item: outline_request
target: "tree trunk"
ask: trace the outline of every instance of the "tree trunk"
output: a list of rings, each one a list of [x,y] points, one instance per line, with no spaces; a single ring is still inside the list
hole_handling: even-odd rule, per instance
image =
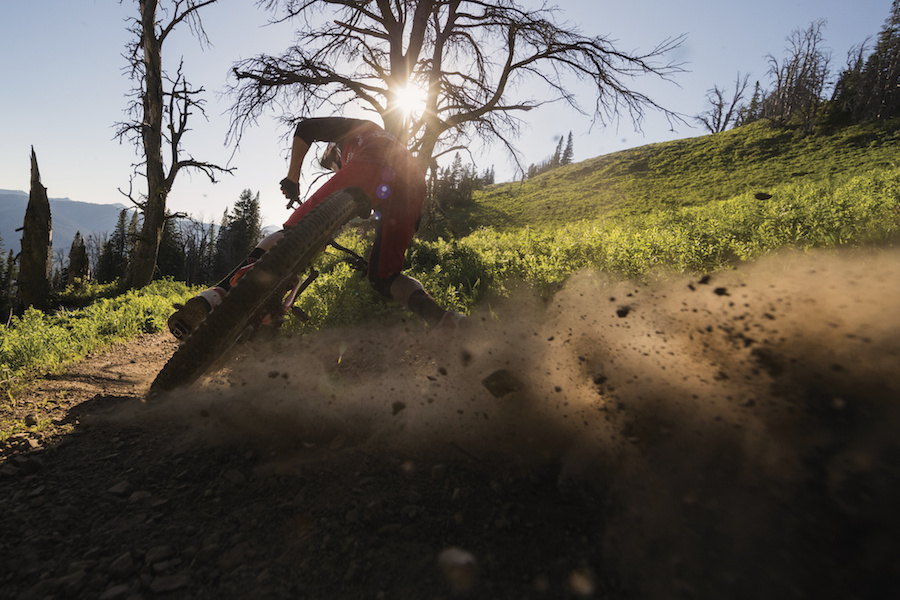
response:
[[[46,189],[41,183],[36,156],[32,147],[31,160],[31,188],[24,220],[18,281],[19,301],[22,308],[32,306],[45,311],[49,306],[50,288],[51,246],[52,232],[50,207]]]
[[[155,32],[157,0],[141,0],[142,39],[146,88],[143,94],[143,108],[142,137],[146,160],[146,174],[148,193],[143,209],[143,225],[135,246],[135,253],[128,280],[129,287],[140,288],[150,283],[153,279],[164,224],[169,183],[165,175],[162,155],[163,99],[163,86],[160,41]]]

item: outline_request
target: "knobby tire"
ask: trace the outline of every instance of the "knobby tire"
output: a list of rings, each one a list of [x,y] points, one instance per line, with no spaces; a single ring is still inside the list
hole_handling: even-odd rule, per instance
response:
[[[256,327],[280,300],[293,278],[306,270],[339,229],[354,217],[368,215],[369,201],[365,193],[358,188],[349,188],[330,195],[297,224],[287,230],[281,240],[263,255],[225,296],[222,301],[182,344],[159,373],[150,388],[150,397],[194,383],[240,340],[249,327]]]

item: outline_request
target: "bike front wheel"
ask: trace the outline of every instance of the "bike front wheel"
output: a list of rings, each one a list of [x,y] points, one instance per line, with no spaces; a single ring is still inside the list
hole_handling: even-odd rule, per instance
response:
[[[278,302],[296,276],[305,271],[342,226],[355,216],[368,216],[370,202],[365,192],[358,188],[348,188],[328,196],[297,224],[287,230],[281,240],[263,255],[224,297],[221,303],[197,327],[173,355],[151,384],[149,396],[153,397],[176,388],[193,384],[238,342],[249,328],[256,328]]]

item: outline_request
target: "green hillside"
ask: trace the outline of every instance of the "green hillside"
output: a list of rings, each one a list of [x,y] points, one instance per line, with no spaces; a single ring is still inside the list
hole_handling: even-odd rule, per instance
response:
[[[557,227],[578,221],[633,216],[726,200],[742,194],[761,192],[774,193],[781,186],[806,182],[839,181],[871,170],[897,166],[900,155],[900,120],[855,126],[809,135],[800,130],[775,127],[759,122],[718,134],[644,146],[591,159],[556,169],[526,181],[496,185],[476,193],[474,204],[453,214],[451,218],[456,231],[468,231],[488,223],[496,230]]]

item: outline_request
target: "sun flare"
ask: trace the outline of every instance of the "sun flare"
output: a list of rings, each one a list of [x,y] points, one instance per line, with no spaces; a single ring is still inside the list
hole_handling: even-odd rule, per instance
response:
[[[427,94],[425,89],[413,84],[409,84],[397,91],[396,98],[396,106],[407,116],[418,114],[424,111],[426,103]]]

